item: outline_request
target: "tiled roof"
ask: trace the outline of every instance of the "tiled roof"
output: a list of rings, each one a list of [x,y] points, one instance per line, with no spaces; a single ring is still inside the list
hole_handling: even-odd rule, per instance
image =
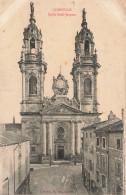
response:
[[[95,123],[86,127],[84,127],[80,130],[85,130],[83,131],[92,129],[96,128],[99,123],[102,123],[100,122],[96,123]]]
[[[30,138],[28,137],[23,136],[16,133],[7,131],[6,133],[6,131],[2,131],[1,133],[0,131],[0,145],[5,146],[6,145],[10,145],[20,143],[27,141],[30,141]]]
[[[104,131],[114,132],[115,131],[123,131],[123,124],[122,120],[120,120],[115,122],[113,121],[112,123],[108,124],[105,126],[97,126],[95,132]]]
[[[95,123],[86,127],[84,127],[81,129],[85,131],[93,129],[95,130],[96,129],[100,129],[104,127],[106,127],[111,124],[116,123],[114,122],[120,121],[120,119],[116,117],[112,118],[114,119],[106,120],[101,122]]]
[[[5,131],[21,131],[21,123],[6,123],[5,126]]]

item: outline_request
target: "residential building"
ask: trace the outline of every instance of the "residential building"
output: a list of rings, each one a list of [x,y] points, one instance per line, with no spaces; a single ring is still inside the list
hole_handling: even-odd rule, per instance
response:
[[[89,191],[95,191],[96,189],[96,134],[94,133],[96,126],[100,123],[97,121],[98,122],[84,128],[82,128],[83,132],[83,146],[82,169],[82,173],[83,177],[84,185],[88,190]]]
[[[115,116],[111,111],[109,117],[108,115],[108,120],[102,122],[98,122],[86,127],[82,129],[83,131],[83,152],[82,171],[84,182],[85,188],[86,186],[88,190],[93,192],[97,194],[104,194],[108,193],[113,194],[121,194],[123,189],[123,152],[122,148],[123,140],[123,125],[122,120],[121,120]],[[94,153],[91,153],[91,146],[93,146],[94,150],[93,149]]]
[[[30,169],[30,139],[26,137],[16,134],[18,133],[10,132],[3,131],[1,132],[0,133],[0,194],[7,195],[22,194],[27,193],[27,195],[30,191],[29,189]]]
[[[97,186],[100,190],[101,188],[102,193],[108,193],[121,195],[123,191],[123,125],[122,120],[118,120],[120,121],[114,122],[112,123],[102,127],[96,127],[95,134],[96,132],[96,157],[97,161],[96,172],[96,176]]]

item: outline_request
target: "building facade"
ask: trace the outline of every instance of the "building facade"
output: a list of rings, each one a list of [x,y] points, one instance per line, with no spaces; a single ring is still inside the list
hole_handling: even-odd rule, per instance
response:
[[[82,172],[84,185],[90,192],[90,190],[94,192],[96,191],[96,159],[96,135],[94,131],[95,131],[96,125],[99,123],[96,123],[84,128],[82,128],[83,132],[83,148],[82,165]]]
[[[121,195],[123,192],[123,125],[122,120],[121,120],[115,116],[111,111],[109,117],[108,115],[108,120],[101,122],[96,123],[89,126],[85,128],[83,128],[83,141],[84,139],[83,156],[82,171],[84,182],[85,187],[90,191],[90,190],[96,193],[97,194],[113,194],[113,195],[117,194]],[[91,156],[91,152],[90,147],[93,143],[94,151],[94,152]],[[90,135],[93,135],[93,140]],[[94,166],[91,167],[91,162]]]
[[[98,142],[97,143],[96,149],[97,161],[96,173],[97,185],[100,190],[101,188],[102,193],[107,193],[116,194],[120,195],[123,194],[123,125],[122,120],[115,122],[112,124],[110,124],[105,127],[99,127],[99,128],[95,130],[96,136]]]
[[[22,131],[23,135],[27,135],[32,138],[31,145],[31,162],[40,162],[48,161],[50,154],[54,160],[62,159],[71,160],[75,154],[80,158],[81,144],[81,128],[86,124],[90,124],[97,120],[99,115],[97,107],[98,106],[97,97],[97,79],[98,69],[100,66],[97,62],[97,57],[96,50],[94,51],[93,33],[87,28],[86,13],[83,9],[82,18],[81,31],[75,36],[75,49],[76,57],[75,57],[71,73],[73,77],[74,91],[73,99],[68,99],[67,95],[69,88],[68,83],[64,76],[60,73],[57,78],[53,78],[52,88],[54,92],[54,96],[50,98],[44,97],[44,81],[47,69],[47,63],[43,61],[42,43],[42,34],[36,25],[36,21],[34,15],[34,3],[29,4],[31,8],[30,23],[24,30],[23,49],[22,47],[21,57],[19,64],[22,76],[22,91],[21,114]]]
[[[4,131],[0,133],[0,168],[1,172],[0,183],[0,194],[7,195],[22,194],[26,193],[29,194],[30,192],[29,184],[30,174],[30,139],[12,132],[6,132]]]

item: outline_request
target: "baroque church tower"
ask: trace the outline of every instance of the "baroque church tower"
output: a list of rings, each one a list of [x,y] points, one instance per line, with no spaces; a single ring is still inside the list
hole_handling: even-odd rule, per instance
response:
[[[75,38],[75,52],[76,56],[74,59],[74,61],[71,74],[72,74],[73,78],[73,84],[74,98],[76,98],[80,105],[80,110],[84,112],[89,112],[94,113],[98,112],[98,107],[97,109],[98,104],[97,99],[97,80],[98,68],[100,68],[100,66],[97,62],[97,58],[96,49],[94,51],[94,47],[95,43],[93,41],[93,34],[87,26],[86,15],[85,9],[83,9],[82,16],[81,30],[78,34],[78,31]]]
[[[24,34],[23,45],[21,55],[21,60],[19,61],[19,65],[22,75],[22,96],[21,109],[21,113],[22,115],[26,113],[37,113],[40,111],[40,107],[42,103],[44,94],[44,82],[47,66],[47,65],[42,59],[42,35],[41,30],[38,29],[36,25],[36,21],[34,17],[34,7],[33,3],[30,3],[31,9],[30,19],[30,23],[27,28],[24,29]]]
[[[42,152],[41,153],[42,147],[41,133],[42,131],[42,118],[40,112],[41,111],[43,106],[44,90],[44,81],[47,68],[47,62],[46,64],[43,60],[42,45],[43,44],[42,39],[42,35],[41,30],[38,29],[36,25],[36,21],[34,15],[34,4],[30,3],[31,12],[30,17],[30,23],[27,28],[24,29],[24,36],[22,49],[21,54],[21,58],[19,62],[18,62],[22,76],[22,93],[21,110],[20,115],[21,113],[22,133],[25,135],[31,137],[31,157],[33,160],[33,162],[37,162],[39,156]]]

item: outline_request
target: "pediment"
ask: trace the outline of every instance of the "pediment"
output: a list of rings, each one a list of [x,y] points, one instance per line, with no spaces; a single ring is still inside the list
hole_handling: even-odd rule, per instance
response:
[[[77,114],[81,114],[81,115],[84,113],[79,110],[64,104],[59,104],[61,105],[58,105],[52,108],[45,111],[44,112],[43,114],[47,114],[60,115],[68,115],[71,114],[69,115],[74,114],[76,115]]]

